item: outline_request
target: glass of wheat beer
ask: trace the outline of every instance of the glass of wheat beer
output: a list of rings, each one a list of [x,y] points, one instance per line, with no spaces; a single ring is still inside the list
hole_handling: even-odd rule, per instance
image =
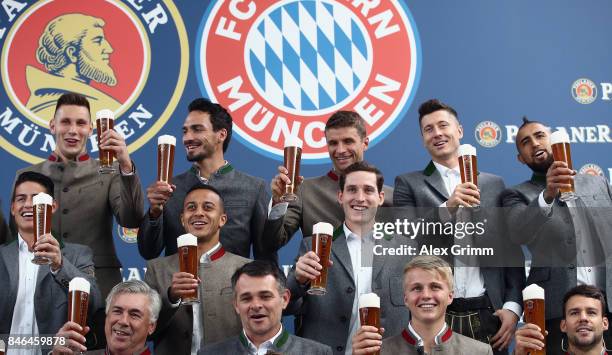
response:
[[[566,163],[569,169],[573,169],[570,148],[570,140],[568,134],[563,131],[556,131],[551,134],[550,140],[553,154],[554,161],[561,161]],[[560,189],[560,195],[559,200],[564,202],[576,199],[577,197],[574,188],[574,179],[569,179],[564,182],[572,186],[570,187]]]
[[[174,159],[174,155],[176,143],[176,138],[173,136],[167,135],[163,135],[158,138],[157,165],[158,166],[157,175],[157,181],[161,181],[170,184],[172,183],[172,179]]]
[[[359,310],[360,324],[363,326],[370,326],[378,328],[380,332],[380,299],[378,295],[374,293],[369,293],[365,294],[361,294],[359,298]],[[381,352],[374,352],[373,355],[379,355]]]
[[[546,344],[545,325],[545,312],[544,293],[544,289],[535,284],[531,284],[522,291],[524,306],[524,321],[527,323],[531,323],[537,325],[541,330],[542,335],[544,336],[544,344]],[[534,350],[530,350],[530,355],[546,355],[546,348],[538,351]]]
[[[311,281],[311,285],[307,293],[313,295],[324,295],[327,293],[326,288],[329,262],[331,251],[333,228],[331,224],[324,222],[319,222],[313,226],[312,246],[312,250],[319,258],[319,263],[321,264],[322,268],[318,277]]]
[[[86,279],[79,277],[75,277],[69,282],[68,307],[68,321],[77,323],[84,329],[87,324],[87,319],[88,305],[90,290],[90,284]]]
[[[96,124],[98,144],[99,145],[101,135],[105,132],[113,129],[114,125],[114,112],[108,109],[104,109],[96,112]],[[112,173],[116,172],[113,166],[114,151],[109,150],[101,150],[98,145],[99,151],[99,158],[100,164],[99,173],[103,174]]]
[[[285,185],[285,192],[281,197],[281,201],[288,202],[296,201],[298,197],[296,194],[299,183],[301,156],[303,142],[298,137],[290,136],[285,140],[284,153],[284,166],[288,171],[288,176],[291,181],[290,183]]]
[[[470,182],[477,186],[478,186],[478,176],[477,159],[476,148],[469,144],[461,144],[458,150],[459,167],[461,178],[462,183]],[[472,207],[478,207],[477,205]]]
[[[36,243],[43,235],[51,233],[53,198],[48,194],[41,192],[33,197],[33,214],[34,236],[34,243]],[[40,265],[45,265],[51,263],[50,259],[40,256],[34,256],[32,263]]]
[[[197,237],[192,234],[183,234],[177,238],[177,242],[179,259],[179,271],[192,274],[194,278],[198,278],[198,268],[197,245]],[[188,305],[199,303],[198,290],[194,289],[189,295],[183,297],[181,304]]]

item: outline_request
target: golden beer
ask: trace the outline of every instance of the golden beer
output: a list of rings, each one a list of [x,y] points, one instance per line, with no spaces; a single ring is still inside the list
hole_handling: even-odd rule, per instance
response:
[[[534,324],[540,327],[542,335],[544,336],[544,344],[546,344],[545,325],[545,312],[544,289],[535,284],[531,284],[522,291],[524,304],[524,322]],[[530,351],[530,355],[545,355],[546,351],[545,346],[543,350],[537,351]]]
[[[367,325],[368,326],[376,327],[380,330],[380,299],[378,295],[374,293],[368,293],[366,294],[361,294],[359,298],[359,310],[360,324],[363,326]],[[379,355],[381,352],[374,352],[373,355]]]
[[[103,150],[99,148],[100,140],[103,133],[114,128],[114,112],[107,109],[96,112],[96,124],[97,134],[99,153],[99,158],[100,164],[99,173],[105,174],[115,172],[113,165],[114,152],[110,150]]]
[[[161,181],[170,184],[172,183],[173,168],[174,162],[174,157],[176,142],[176,138],[172,136],[168,135],[163,135],[158,137],[157,166],[157,181]]]
[[[284,166],[288,171],[288,176],[291,181],[291,183],[285,185],[285,191],[280,201],[287,202],[296,201],[298,197],[296,194],[299,183],[300,170],[302,147],[303,143],[298,137],[290,136],[285,140],[284,155]]]
[[[565,131],[556,131],[551,134],[551,143],[554,161],[561,161],[566,163],[569,169],[573,169],[572,163],[569,137]],[[559,200],[564,201],[575,200],[577,197],[575,193],[574,181],[573,179],[569,179],[563,182],[572,185],[568,188],[561,188]]]
[[[51,233],[52,215],[52,210],[53,198],[48,194],[41,192],[33,197],[33,208],[34,244],[45,234]],[[39,256],[34,256],[32,263],[40,265],[46,265],[52,263],[48,258]]]
[[[328,268],[331,251],[333,231],[333,227],[330,223],[320,222],[313,226],[312,247],[312,251],[318,256],[320,260],[319,262],[322,268],[318,277],[311,281],[311,285],[307,293],[313,295],[325,295],[327,292],[326,288],[327,282]]]
[[[478,186],[478,174],[477,159],[476,148],[469,144],[462,144],[458,150],[458,155],[459,167],[461,178],[462,183],[470,182],[477,186]],[[478,205],[473,206],[478,208]]]
[[[79,277],[75,277],[69,282],[68,305],[68,321],[74,322],[80,325],[84,329],[87,324],[88,303],[90,291],[90,284],[86,279]]]
[[[198,270],[197,241],[197,237],[191,234],[185,234],[177,237],[177,243],[179,259],[179,271],[188,273],[194,275],[194,279],[198,277]],[[198,290],[195,289],[182,299],[181,304],[188,305],[199,303]]]

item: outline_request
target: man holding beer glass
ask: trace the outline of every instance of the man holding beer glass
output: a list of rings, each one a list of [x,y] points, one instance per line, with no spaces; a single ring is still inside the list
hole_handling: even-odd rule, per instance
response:
[[[586,285],[580,285],[569,290],[563,297],[563,318],[560,323],[560,331],[564,334],[562,348],[563,353],[570,354],[593,355],[607,354],[603,334],[609,327],[609,321],[606,315],[606,301],[602,290],[594,286]],[[516,331],[516,346],[513,355],[531,355],[536,354],[546,346],[541,328],[534,324],[528,323]],[[548,354],[557,354],[562,352],[547,351]]]
[[[84,335],[88,332],[89,328],[83,328],[75,322],[66,322],[56,335],[67,340],[65,344],[59,344],[53,348],[52,355],[71,355],[85,352],[89,355],[152,355],[147,345],[147,338],[156,329],[157,321],[161,306],[161,300],[159,294],[144,282],[136,279],[119,283],[113,287],[106,299],[105,337],[108,348],[89,352],[84,344]]]
[[[362,161],[348,166],[339,180],[340,190],[337,195],[337,200],[341,204],[345,218],[344,223],[332,234],[330,263],[322,266],[320,257],[312,250],[312,237],[307,237],[302,240],[298,259],[294,268],[289,273],[288,284],[291,291],[292,303],[290,307],[299,319],[300,326],[296,330],[297,335],[329,345],[336,355],[351,353],[351,339],[359,327],[359,295],[375,292],[380,297],[381,323],[392,334],[400,331],[408,321],[408,313],[403,304],[401,281],[402,269],[406,257],[373,254],[374,246],[395,247],[410,239],[399,236],[374,240],[373,231],[377,210],[384,202],[383,177],[377,168]],[[313,285],[324,272],[327,272],[326,285]],[[317,233],[322,236],[329,232],[322,228]],[[307,292],[314,286],[318,286],[318,292]]]
[[[198,253],[194,256],[186,255],[185,260],[194,258],[199,262],[193,263],[197,270],[180,268],[179,262],[182,257],[178,253],[172,255],[151,260],[147,264],[147,270],[144,280],[162,296],[162,307],[156,332],[153,336],[156,353],[167,354],[195,354],[203,345],[219,341],[238,334],[241,328],[239,319],[232,306],[231,277],[234,271],[250,260],[226,251],[219,240],[221,229],[226,225],[227,217],[224,208],[224,201],[218,191],[210,185],[196,185],[186,194],[180,219],[185,230],[197,239],[197,248],[189,248],[189,240],[179,253]],[[197,301],[183,304],[183,300],[194,295],[198,297]]]
[[[447,322],[455,331],[491,345],[497,355],[506,353],[522,310],[521,291],[525,283],[524,261],[521,249],[507,240],[505,221],[501,208],[500,195],[505,187],[503,180],[498,176],[478,171],[477,185],[472,182],[461,182],[460,160],[460,141],[463,137],[463,129],[454,108],[436,99],[425,101],[419,108],[419,125],[423,143],[430,156],[431,160],[425,169],[400,175],[395,180],[394,207],[406,207],[407,218],[418,220],[422,218],[429,222],[468,221],[475,223],[481,222],[485,225],[483,234],[473,238],[472,246],[494,246],[494,258],[479,256],[467,258],[450,255],[443,257],[454,266],[454,301],[447,309]],[[418,239],[420,244],[450,247],[462,242],[458,234],[443,233]],[[474,149],[467,149],[466,154],[470,161],[475,162],[476,158]]]
[[[251,245],[256,259],[267,259],[276,261],[276,251],[265,249],[261,243],[261,237],[266,217],[266,208],[269,197],[262,179],[248,175],[235,169],[224,157],[232,137],[232,118],[225,108],[204,98],[197,98],[188,105],[189,112],[183,125],[183,142],[188,160],[194,164],[189,170],[172,178],[170,183],[164,179],[152,183],[145,191],[151,207],[142,220],[138,233],[138,246],[140,254],[146,259],[151,259],[159,256],[164,249],[167,256],[177,252],[177,237],[186,233],[179,219],[186,193],[194,186],[205,185],[214,186],[223,196],[228,220],[221,233],[221,242],[228,251],[246,258],[250,257]]]
[[[536,283],[544,289],[546,296],[545,302],[546,308],[547,351],[553,354],[560,353],[561,336],[560,325],[563,315],[558,305],[562,303],[563,293],[578,285],[593,285],[604,289],[608,302],[612,300],[612,277],[607,271],[605,260],[612,252],[609,235],[612,227],[612,190],[605,178],[586,174],[576,174],[565,161],[555,161],[551,141],[551,132],[544,124],[524,118],[516,137],[519,162],[528,166],[532,172],[531,179],[504,191],[503,199],[511,240],[516,243],[526,245],[532,255],[531,268],[527,283]],[[561,190],[572,187],[571,180],[575,188],[576,200],[561,201]],[[604,337],[612,345],[612,333],[605,330]]]
[[[118,172],[113,174],[99,174],[100,161],[90,158],[87,152],[86,145],[93,130],[89,103],[83,95],[72,93],[66,93],[59,98],[56,106],[54,118],[49,122],[50,130],[55,138],[56,148],[46,161],[18,171],[17,176],[24,171],[35,171],[50,177],[55,185],[54,197],[61,202],[60,208],[53,216],[53,231],[64,240],[88,246],[94,253],[95,272],[103,297],[107,294],[113,286],[122,280],[120,269],[121,265],[116,253],[113,240],[113,215],[122,227],[137,228],[144,213],[143,207],[144,201],[139,179],[129,155],[123,136],[114,130],[103,132],[98,148],[110,151],[116,158],[114,166]]]
[[[403,279],[404,299],[406,307],[410,310],[411,320],[404,329],[385,339],[381,335],[383,329],[363,324],[353,339],[353,355],[369,355],[379,351],[381,355],[410,354],[459,354],[482,355],[493,354],[490,345],[484,344],[454,332],[445,321],[446,308],[450,305],[453,299],[453,277],[450,265],[438,257],[434,256],[417,256],[405,265]]]
[[[334,228],[341,226],[344,216],[342,209],[337,203],[338,183],[339,177],[347,167],[356,162],[362,161],[369,142],[366,131],[365,122],[356,112],[348,111],[338,111],[331,116],[326,123],[325,134],[329,155],[333,165],[332,169],[325,175],[308,179],[298,176],[296,196],[297,200],[293,202],[283,202],[282,198],[289,184],[294,184],[289,177],[290,173],[285,166],[278,166],[278,173],[271,182],[272,198],[272,207],[265,225],[264,236],[264,242],[268,249],[277,250],[288,243],[298,229],[302,231],[303,236],[311,236],[313,224],[323,221],[331,223]],[[384,184],[385,198],[384,207],[391,206],[392,189]]]
[[[50,234],[44,234],[40,240],[34,241],[34,226],[33,199],[39,192],[54,196],[54,184],[50,178],[35,172],[24,172],[17,177],[13,194],[11,210],[18,232],[15,241],[0,247],[0,313],[0,334],[28,335],[35,336],[42,334],[55,334],[66,321],[68,313],[69,282],[76,277],[84,278],[91,284],[89,310],[90,316],[100,306],[101,298],[94,277],[94,267],[91,249],[85,246],[64,242]],[[49,259],[49,265],[38,265],[31,262],[35,255]],[[33,354],[32,349],[23,349],[24,353]],[[54,200],[52,204],[53,211],[58,207]]]
[[[258,354],[279,353],[287,355],[331,355],[332,351],[329,347],[316,342],[289,334],[283,327],[281,321],[283,311],[289,303],[290,295],[286,285],[286,278],[276,265],[268,261],[257,260],[244,265],[235,272],[231,279],[234,296],[233,303],[236,312],[240,317],[243,329],[241,333],[224,341],[207,346],[197,353],[200,355],[235,354]]]

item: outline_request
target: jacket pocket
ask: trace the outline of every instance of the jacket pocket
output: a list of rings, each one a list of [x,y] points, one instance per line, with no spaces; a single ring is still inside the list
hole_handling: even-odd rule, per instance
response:
[[[389,288],[391,303],[395,306],[404,306],[404,298],[403,281],[403,277],[399,276],[394,276],[389,279]]]

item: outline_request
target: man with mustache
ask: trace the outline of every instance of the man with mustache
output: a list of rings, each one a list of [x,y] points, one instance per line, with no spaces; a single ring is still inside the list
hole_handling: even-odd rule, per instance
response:
[[[151,335],[156,327],[161,305],[161,300],[159,294],[144,282],[139,280],[129,280],[118,284],[111,290],[106,300],[105,336],[107,345],[106,349],[88,351],[84,343],[84,335],[89,331],[89,327],[81,328],[77,323],[71,322],[65,323],[56,336],[66,338],[66,344],[58,345],[53,348],[53,355],[71,355],[75,353],[84,352],[88,355],[152,355],[147,346],[147,336]]]
[[[304,237],[312,235],[312,226],[316,223],[323,221],[331,223],[334,228],[341,226],[344,219],[344,215],[342,209],[337,202],[338,184],[339,177],[347,167],[357,162],[363,161],[365,152],[369,144],[364,119],[355,112],[351,111],[337,111],[328,120],[325,127],[325,135],[329,156],[332,162],[332,169],[325,175],[306,179],[299,177],[300,183],[297,189],[298,200],[290,203],[281,202],[280,198],[284,192],[286,184],[290,183],[287,169],[282,166],[277,167],[279,172],[271,182],[271,189],[273,194],[271,208],[264,232],[265,237],[263,241],[270,250],[277,250],[289,242],[299,228]],[[385,197],[384,208],[392,205],[393,188],[384,185]]]
[[[122,103],[102,91],[89,85],[92,81],[112,87],[118,83],[113,69],[110,65],[110,56],[113,50],[104,33],[105,23],[102,19],[82,14],[63,14],[49,22],[44,30],[39,41],[39,46],[36,51],[36,59],[44,66],[46,73],[32,66],[26,66],[26,78],[30,93],[26,107],[39,117],[47,121],[53,118],[53,105],[64,92],[79,92],[90,99],[93,113],[103,109],[118,110]]]
[[[0,323],[0,334],[29,335],[55,334],[66,321],[68,312],[68,287],[71,280],[76,277],[86,278],[91,284],[88,314],[91,317],[101,304],[101,297],[95,280],[93,258],[91,248],[82,245],[66,243],[59,237],[48,234],[35,241],[33,199],[40,192],[54,197],[54,184],[47,176],[34,172],[24,172],[17,177],[12,197],[11,210],[17,229],[16,239],[0,248]],[[9,354],[41,354],[40,349],[9,349]],[[50,265],[38,265],[31,262],[34,256],[46,257],[51,261]],[[53,200],[52,210],[57,210],[57,203]]]
[[[234,309],[240,317],[243,329],[240,334],[224,341],[207,346],[198,352],[199,355],[234,354],[265,354],[276,353],[288,355],[331,355],[332,351],[329,347],[316,342],[289,334],[283,327],[281,321],[283,311],[289,303],[290,294],[286,286],[286,279],[283,273],[273,263],[257,260],[244,265],[236,271],[232,277],[232,285],[234,296],[233,301]]]
[[[500,196],[505,187],[502,177],[478,171],[478,186],[470,182],[462,183],[459,170],[459,151],[460,141],[463,137],[463,128],[459,121],[457,110],[434,98],[423,103],[419,108],[419,126],[424,146],[432,159],[425,169],[400,175],[395,179],[394,207],[406,207],[407,218],[414,219],[422,218],[432,222],[452,222],[456,225],[465,221],[484,224],[482,235],[474,235],[470,244],[476,247],[492,247],[495,253],[493,258],[482,257],[466,258],[449,255],[447,261],[453,265],[454,283],[454,299],[447,309],[447,323],[457,332],[485,343],[490,343],[496,354],[504,354],[511,341],[518,320],[522,312],[522,291],[525,279],[523,254],[519,247],[507,242],[505,221],[502,214]],[[465,242],[460,238],[466,237],[453,232],[449,233],[445,231],[435,235],[428,235],[417,239],[422,245],[435,245],[440,242],[442,248]]]
[[[381,307],[381,325],[392,334],[399,333],[408,322],[409,314],[404,305],[402,291],[402,270],[406,256],[393,256],[373,251],[401,247],[410,240],[401,236],[374,236],[377,210],[384,202],[384,193],[382,189],[384,178],[379,170],[365,162],[361,161],[348,166],[340,177],[337,198],[342,207],[345,222],[333,232],[327,280],[327,293],[321,296],[307,293],[312,281],[318,277],[322,268],[321,261],[312,248],[312,237],[306,237],[302,240],[296,264],[289,274],[288,283],[291,294],[291,312],[296,314],[296,335],[301,336],[330,346],[336,355],[351,354],[351,339],[359,327],[358,301],[359,295],[366,293],[375,293],[380,297]]]
[[[606,345],[603,339],[603,333],[609,329],[609,321],[606,315],[606,301],[602,290],[594,286],[588,285],[580,285],[569,290],[563,297],[563,318],[560,323],[560,331],[565,334],[565,338],[562,351],[566,354],[585,355],[607,355]],[[528,355],[529,351],[542,350],[546,344],[540,328],[534,324],[528,323],[516,331],[516,346],[513,355]],[[558,354],[547,347],[547,353]]]
[[[138,245],[140,254],[146,259],[156,258],[165,248],[165,255],[175,254],[177,250],[176,238],[185,232],[179,217],[187,191],[195,186],[210,185],[218,189],[223,197],[228,220],[221,234],[221,240],[226,250],[249,259],[252,246],[255,259],[276,260],[276,252],[265,249],[260,240],[266,218],[266,206],[268,197],[263,180],[246,174],[235,169],[224,157],[231,139],[232,131],[232,118],[225,108],[204,98],[199,98],[192,101],[187,108],[189,112],[183,126],[183,141],[188,159],[194,165],[186,172],[172,178],[173,185],[157,181],[152,183],[147,189],[147,195],[150,205],[149,211],[142,220],[138,235]]]
[[[239,333],[241,328],[240,321],[232,307],[231,277],[235,270],[250,261],[225,250],[223,243],[220,239],[220,232],[227,222],[223,198],[213,186],[200,184],[187,192],[183,205],[180,221],[187,232],[197,237],[198,276],[179,271],[179,257],[176,253],[172,255],[151,260],[147,263],[146,282],[159,292],[162,297],[162,307],[156,333],[152,336],[155,346],[155,351],[161,354],[195,354],[204,345],[223,340]],[[181,298],[190,294],[197,289],[200,303],[192,305],[181,305]]]
[[[531,267],[527,282],[537,284],[545,290],[546,327],[549,333],[546,341],[548,350],[555,354],[561,352],[561,339],[560,324],[564,315],[558,305],[562,303],[562,295],[577,285],[593,285],[605,290],[608,303],[612,300],[612,264],[604,262],[612,251],[609,235],[612,225],[612,190],[605,178],[577,173],[569,168],[565,162],[554,161],[550,139],[550,130],[544,124],[524,118],[516,137],[517,159],[532,170],[531,179],[510,188],[503,195],[503,205],[506,211],[511,240],[516,243],[526,245],[532,256]],[[574,180],[576,200],[564,202],[559,200],[559,189],[568,186],[570,180]],[[612,334],[605,330],[604,337],[612,345]]]

